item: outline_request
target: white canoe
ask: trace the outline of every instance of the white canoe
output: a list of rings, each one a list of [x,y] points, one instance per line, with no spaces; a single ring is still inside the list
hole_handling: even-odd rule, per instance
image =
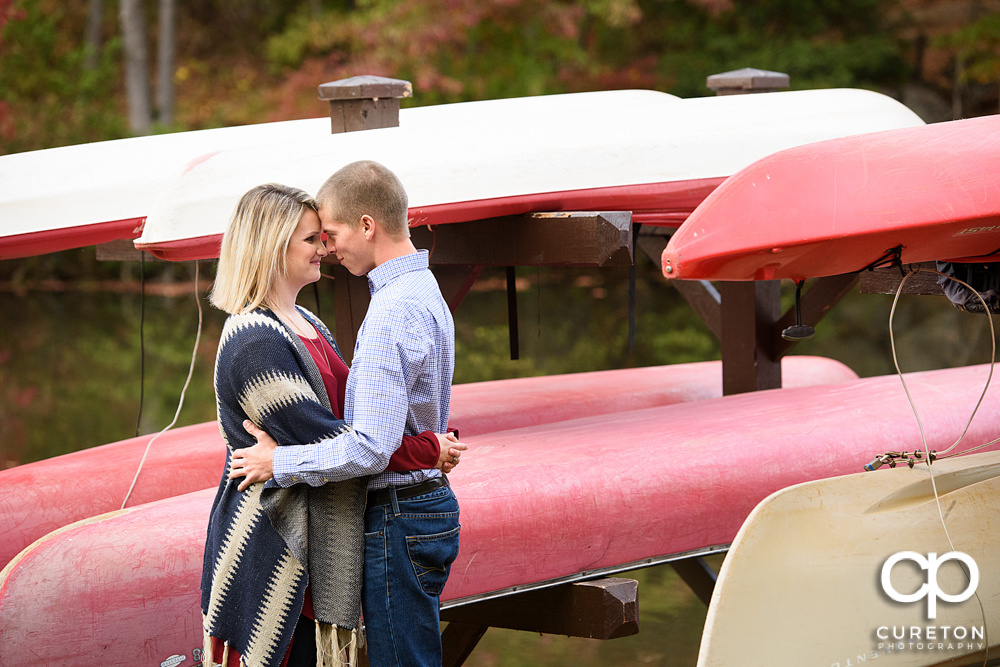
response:
[[[541,210],[633,210],[639,222],[679,224],[722,180],[754,161],[782,149],[824,139],[922,124],[913,113],[891,98],[863,90],[823,90],[682,100],[662,92],[635,90],[570,94],[475,102],[400,110],[400,128],[330,136],[327,118],[153,136],[58,148],[0,157],[0,258],[27,256],[138,236],[137,226],[152,212],[154,199],[175,175],[177,179],[139,242],[160,254],[187,260],[204,251],[178,252],[178,243],[221,233],[238,196],[254,185],[273,179],[314,191],[328,174],[352,159],[376,158],[399,172],[410,193],[414,223],[454,221]],[[194,183],[206,189],[209,200],[194,207]]]
[[[992,526],[1000,500],[1000,451],[937,461],[933,468],[944,520],[956,550],[970,556],[977,566],[979,581],[974,597],[951,603],[936,599],[935,618],[930,619],[927,597],[908,603],[891,600],[882,583],[882,570],[888,559],[901,551],[940,558],[953,550],[942,526],[927,465],[900,467],[805,483],[776,492],[754,510],[737,535],[722,568],[711,600],[697,667],[802,667],[856,667],[870,662],[885,667],[911,667],[983,665],[983,651],[989,644],[993,665],[1000,654],[1000,541]],[[890,588],[897,594],[911,594],[934,580],[946,594],[959,595],[968,589],[970,583],[956,561],[948,560],[932,578],[913,562],[903,561],[889,568]]]
[[[223,150],[260,145],[307,141],[330,134],[330,121],[327,117],[151,136],[62,147],[0,157],[0,258],[36,255],[123,238],[135,238],[159,190],[184,166],[204,155]],[[618,108],[644,101],[663,105],[680,98],[651,91],[618,91],[535,97],[474,104],[472,114],[468,105],[442,105],[429,114],[423,109],[401,110],[400,125],[415,131],[428,124],[431,128],[473,122],[488,126],[506,123],[527,123],[532,116],[559,113],[574,115],[582,113],[607,114],[610,107]]]
[[[494,101],[419,109],[427,117],[418,125],[318,137],[311,140],[222,151],[193,163],[163,188],[155,201],[136,245],[168,260],[217,257],[219,240],[236,202],[245,191],[262,182],[284,182],[314,192],[336,169],[358,159],[373,159],[386,165],[402,179],[410,199],[410,225],[449,223],[537,211],[584,210],[629,210],[636,222],[676,226],[725,178],[751,163],[778,150],[830,138],[922,124],[917,116],[893,99],[865,90],[814,90],[771,94],[678,100],[647,91],[622,92],[622,103],[571,114],[553,107],[552,113],[512,117],[496,123],[477,122]],[[515,106],[519,100],[504,100],[504,106]],[[454,122],[468,114],[469,122]]]
[[[37,255],[136,236],[156,194],[172,174],[194,158],[207,152],[257,143],[304,139],[329,130],[329,120],[321,118],[142,137],[70,146],[9,155],[0,157],[0,259]]]

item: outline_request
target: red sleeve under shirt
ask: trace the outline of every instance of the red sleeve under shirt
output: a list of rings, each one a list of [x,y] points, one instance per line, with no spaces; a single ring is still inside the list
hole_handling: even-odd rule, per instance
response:
[[[331,402],[335,416],[343,418],[346,386],[349,369],[321,334],[316,339],[300,338],[316,363]],[[396,472],[436,468],[441,450],[436,435],[431,431],[426,431],[414,436],[404,435],[400,446],[390,459],[387,470]]]

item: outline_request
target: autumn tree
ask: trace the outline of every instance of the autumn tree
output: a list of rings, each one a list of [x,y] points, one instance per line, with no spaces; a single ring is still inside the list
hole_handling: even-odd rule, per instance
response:
[[[157,97],[158,121],[165,126],[171,125],[173,121],[174,97],[174,76],[176,56],[176,0],[160,0],[158,16],[158,49],[157,66],[158,70],[157,81]]]
[[[319,21],[302,11],[268,45],[271,66],[286,73],[282,118],[314,112],[312,88],[319,82],[365,72],[413,80],[420,104],[547,93],[630,87],[656,88],[684,96],[710,95],[704,84],[706,75],[746,66],[790,72],[794,87],[890,85],[906,78],[903,44],[887,30],[886,3],[880,0],[849,0],[833,3],[816,0],[658,0],[450,0],[372,0],[352,9],[328,10]]]
[[[936,45],[951,50],[956,64],[956,72],[954,84],[959,96],[963,87],[970,83],[988,85],[997,84],[1000,90],[1000,14],[989,14],[975,21],[969,25],[951,34],[943,36],[936,41]],[[961,102],[960,96],[956,117],[962,117]],[[1000,106],[992,108],[994,112],[1000,112]]]
[[[97,66],[101,42],[104,13],[104,5],[103,0],[89,0],[88,5],[88,13],[87,26],[85,38],[85,45],[87,49],[84,66],[87,71],[94,70]]]
[[[120,20],[124,46],[125,72],[125,81],[129,126],[133,134],[146,135],[150,133],[152,120],[151,112],[150,85],[147,39],[146,33],[147,29],[143,0],[120,0]]]
[[[98,53],[96,68],[89,70],[84,66],[88,52],[83,38],[87,17],[86,3],[66,3],[47,0],[0,0],[4,5],[0,30],[0,154],[122,137],[127,134],[127,127],[121,118],[116,91],[119,75],[117,59],[121,41],[112,38]]]

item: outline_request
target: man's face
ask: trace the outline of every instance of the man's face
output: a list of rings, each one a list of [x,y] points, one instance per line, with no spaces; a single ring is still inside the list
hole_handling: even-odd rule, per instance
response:
[[[368,216],[364,216],[361,223],[356,227],[352,228],[344,222],[334,219],[331,206],[327,205],[320,208],[319,215],[323,230],[328,236],[327,247],[331,253],[335,254],[342,265],[353,274],[358,276],[365,275],[376,266],[374,259],[374,243],[372,242],[373,222]]]

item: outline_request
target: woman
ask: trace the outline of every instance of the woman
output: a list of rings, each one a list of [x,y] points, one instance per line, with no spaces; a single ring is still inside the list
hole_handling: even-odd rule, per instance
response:
[[[255,484],[243,491],[224,473],[210,515],[202,578],[205,649],[204,660],[251,667],[289,665],[289,647],[296,644],[296,658],[304,645],[320,665],[340,664],[342,649],[353,648],[359,617],[364,546],[363,525],[367,480],[362,478],[316,487],[301,484],[284,490],[273,481]],[[301,190],[269,183],[250,190],[240,199],[224,236],[211,303],[230,314],[222,333],[214,371],[219,427],[227,446],[227,473],[233,450],[255,444],[243,427],[245,419],[253,422],[283,443],[313,443],[351,428],[342,419],[347,369],[327,328],[307,310],[294,305],[300,288],[320,278],[320,262],[327,253],[314,200]],[[439,452],[444,438],[427,433],[405,437],[390,469],[448,468]],[[308,633],[294,633],[303,611],[316,623],[301,623]]]

